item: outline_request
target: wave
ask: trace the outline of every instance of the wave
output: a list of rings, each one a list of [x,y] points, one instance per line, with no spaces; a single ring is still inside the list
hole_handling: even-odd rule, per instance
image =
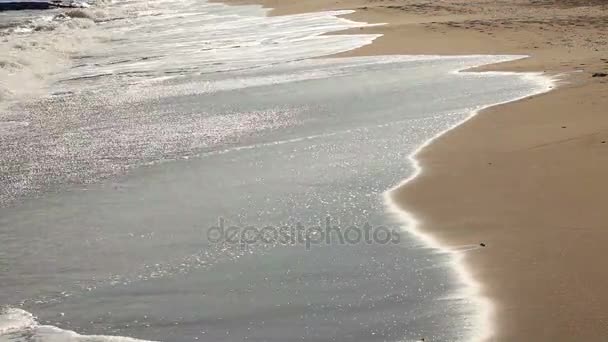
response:
[[[97,92],[99,87],[128,88],[137,83],[165,77],[179,77],[186,74],[211,73],[246,69],[338,53],[371,43],[378,35],[329,36],[325,33],[370,25],[338,17],[353,11],[339,11],[303,14],[281,17],[265,17],[267,10],[257,6],[234,7],[201,1],[151,1],[114,2],[98,1],[94,7],[54,11],[44,11],[45,15],[21,20],[0,29],[0,36],[5,37],[0,43],[0,101],[19,100],[27,97],[78,92],[89,90]]]
[[[0,19],[5,22],[0,29],[0,103],[10,101],[17,101],[28,97],[42,95],[48,93],[47,87],[52,83],[54,76],[69,68],[71,64],[70,58],[78,52],[82,51],[103,39],[105,33],[96,29],[97,23],[107,21],[111,16],[105,8],[81,8],[45,11],[35,15],[9,14],[3,13]]]
[[[104,335],[82,335],[70,330],[65,330],[55,326],[47,325],[41,325],[33,314],[24,310],[16,308],[6,308],[0,311],[0,342],[29,342],[40,341],[63,342],[143,342],[147,341],[128,337]]]
[[[167,98],[173,98],[337,76],[348,70],[305,66],[304,60],[345,51],[371,43],[379,35],[325,35],[330,32],[369,25],[338,17],[353,11],[337,11],[266,18],[267,10],[257,6],[231,6],[194,0],[135,0],[126,2],[105,3],[86,9],[71,9],[32,19],[4,31],[10,33],[0,47],[0,96],[8,109],[0,113],[0,140],[5,156],[3,186],[0,192],[0,205],[20,194],[39,193],[59,179],[49,174],[68,174],[49,170],[49,166],[60,164],[55,158],[68,161],[79,169],[88,164],[85,178],[71,174],[67,183],[88,183],[128,171],[141,161],[145,163],[234,141],[263,130],[272,130],[289,123],[292,115],[279,108],[261,111],[254,109],[237,115],[228,109],[208,113],[204,110],[190,116],[178,115],[165,103]],[[40,135],[53,149],[33,161],[29,155],[40,147]],[[161,108],[164,115],[149,115],[151,108]],[[119,122],[127,124],[119,129],[106,130]],[[91,147],[91,154],[78,149],[84,145]],[[23,141],[18,148],[10,147],[17,141]],[[132,146],[122,152],[120,146]],[[25,180],[21,172],[29,172]],[[66,132],[76,127],[76,132]],[[38,183],[33,178],[46,181]]]

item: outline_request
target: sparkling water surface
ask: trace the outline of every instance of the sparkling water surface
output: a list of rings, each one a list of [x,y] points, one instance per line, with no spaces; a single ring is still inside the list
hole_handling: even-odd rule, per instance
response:
[[[451,267],[452,259],[401,231],[404,224],[387,213],[382,194],[414,171],[408,157],[424,142],[468,117],[471,112],[490,104],[512,100],[545,89],[541,79],[530,75],[455,73],[468,67],[513,59],[505,56],[436,57],[432,56],[387,56],[338,59],[311,59],[368,44],[377,36],[321,34],[366,25],[337,18],[341,12],[265,18],[265,10],[252,6],[233,7],[196,1],[123,1],[104,6],[104,21],[92,15],[95,25],[83,31],[97,42],[75,55],[69,65],[48,75],[49,96],[11,102],[0,116],[0,185],[0,242],[0,303],[7,306],[0,315],[0,341],[105,341],[138,339],[172,341],[414,341],[423,337],[428,341],[468,341],[478,327],[479,303],[463,294],[463,285]],[[328,218],[335,227],[384,227],[395,234],[390,242],[357,240],[291,244],[254,242],[224,243],[209,240],[209,229],[219,225],[244,227],[323,226]]]

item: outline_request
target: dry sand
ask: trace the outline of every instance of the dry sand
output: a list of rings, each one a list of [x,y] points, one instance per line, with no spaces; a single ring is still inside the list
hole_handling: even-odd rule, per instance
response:
[[[275,8],[274,15],[332,9],[358,9],[348,18],[370,22],[383,22],[389,25],[345,32],[385,34],[373,44],[342,55],[399,54],[528,54],[533,58],[483,68],[492,70],[544,71],[551,75],[562,74],[560,87],[552,92],[486,110],[464,124],[442,136],[418,155],[423,171],[419,177],[393,192],[394,200],[421,220],[422,228],[449,246],[484,243],[488,246],[467,253],[466,260],[475,278],[483,284],[483,293],[496,303],[495,317],[496,331],[491,341],[608,341],[608,77],[593,77],[594,73],[608,73],[608,0],[587,1],[477,0],[410,1],[406,0],[261,0],[263,5]]]

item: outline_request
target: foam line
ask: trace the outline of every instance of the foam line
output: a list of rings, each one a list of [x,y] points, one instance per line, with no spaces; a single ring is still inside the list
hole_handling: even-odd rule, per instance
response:
[[[384,193],[384,203],[389,213],[404,223],[403,229],[425,244],[441,253],[449,255],[451,259],[451,263],[459,279],[465,286],[460,296],[469,299],[474,304],[476,311],[476,316],[474,320],[472,336],[463,340],[477,342],[488,341],[494,336],[496,323],[495,316],[495,308],[491,298],[485,297],[482,293],[483,284],[473,277],[471,270],[465,262],[465,252],[472,249],[462,249],[457,247],[452,247],[440,242],[432,233],[421,230],[421,222],[416,218],[415,213],[404,210],[395,202],[393,194],[397,190],[417,178],[423,171],[417,156],[421,151],[430,145],[438,138],[469,120],[485,109],[504,104],[517,101],[532,96],[548,92],[553,89],[558,81],[557,77],[551,77],[538,73],[495,72],[497,71],[480,72],[468,71],[488,63],[470,67],[454,70],[453,73],[474,73],[486,75],[516,75],[524,79],[531,79],[537,83],[538,87],[526,95],[502,102],[485,105],[471,112],[466,118],[429,139],[412,152],[408,157],[414,168],[412,175],[408,177]],[[508,59],[503,61],[511,61],[526,58],[530,56],[500,56]]]
[[[5,308],[0,311],[0,342],[54,341],[59,342],[80,342],[154,342],[152,341],[146,341],[128,337],[104,335],[81,335],[73,331],[61,329],[55,326],[47,325],[41,325],[33,314],[24,310],[16,308]]]

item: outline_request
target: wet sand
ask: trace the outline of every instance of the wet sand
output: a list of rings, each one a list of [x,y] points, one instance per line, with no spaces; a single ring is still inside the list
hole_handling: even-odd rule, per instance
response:
[[[274,15],[333,9],[357,9],[349,18],[370,22],[384,22],[385,26],[353,30],[345,33],[383,33],[373,44],[342,55],[406,54],[528,54],[531,58],[501,65],[487,66],[485,70],[531,71],[545,72],[560,79],[559,88],[549,93],[485,110],[464,124],[437,139],[417,156],[423,171],[420,176],[392,193],[393,199],[419,219],[423,231],[429,232],[448,247],[483,243],[487,246],[466,253],[465,260],[475,278],[483,284],[483,294],[495,302],[494,317],[495,331],[491,341],[605,341],[608,337],[608,272],[604,263],[608,242],[606,199],[608,192],[608,78],[601,75],[608,72],[608,3],[604,1],[517,1],[512,2],[448,0],[440,2],[406,1],[341,0],[331,3],[319,0],[296,3],[285,0],[266,0],[262,5],[275,8]]]

